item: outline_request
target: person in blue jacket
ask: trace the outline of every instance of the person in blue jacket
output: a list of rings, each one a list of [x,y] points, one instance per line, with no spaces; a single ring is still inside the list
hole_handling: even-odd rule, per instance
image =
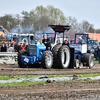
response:
[[[99,65],[100,63],[100,46],[98,46],[98,48],[97,52],[99,60]]]

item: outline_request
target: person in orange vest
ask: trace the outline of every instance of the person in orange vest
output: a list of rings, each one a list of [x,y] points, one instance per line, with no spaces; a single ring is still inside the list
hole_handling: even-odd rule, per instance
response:
[[[13,41],[13,48],[15,45],[15,41]]]
[[[26,48],[25,44],[23,44],[21,50],[26,50]]]

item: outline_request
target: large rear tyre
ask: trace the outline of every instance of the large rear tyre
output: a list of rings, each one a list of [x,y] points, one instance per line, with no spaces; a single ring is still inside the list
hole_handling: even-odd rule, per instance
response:
[[[88,67],[91,68],[94,66],[94,55],[92,54],[88,54],[84,55],[83,59],[83,63],[86,63],[86,66],[90,66]]]
[[[51,51],[44,51],[43,55],[42,56],[41,66],[44,68],[50,69],[52,67],[53,63],[53,55]]]
[[[53,68],[59,68],[58,57],[58,52],[61,46],[62,45],[58,45],[54,46],[52,50],[54,60],[53,58]]]
[[[18,64],[20,68],[25,68],[29,65],[26,64],[23,64],[21,61],[21,57],[22,55],[27,56],[28,56],[28,52],[25,50],[21,50],[20,52],[19,50],[18,57]]]
[[[68,46],[67,45],[63,45],[59,50],[58,58],[59,64],[59,68],[61,68],[65,69],[69,67],[70,59],[70,50]]]

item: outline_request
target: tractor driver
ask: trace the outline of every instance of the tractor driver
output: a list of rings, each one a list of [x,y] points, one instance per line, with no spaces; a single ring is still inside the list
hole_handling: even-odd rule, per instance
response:
[[[43,35],[43,37],[42,44],[43,42],[46,47],[46,50],[51,50],[51,46],[50,39],[45,36],[47,35]]]
[[[86,44],[85,40],[84,42],[84,39],[81,38],[83,37],[79,37],[79,39],[77,40],[79,40],[78,44]]]
[[[67,40],[66,39],[62,45],[66,45],[69,46],[69,44]]]

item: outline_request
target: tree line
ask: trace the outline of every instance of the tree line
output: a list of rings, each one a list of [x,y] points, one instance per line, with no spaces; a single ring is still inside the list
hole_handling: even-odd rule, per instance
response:
[[[100,33],[100,29],[94,29],[94,25],[85,20],[80,23],[78,23],[78,20],[74,17],[70,17],[72,16],[65,17],[63,12],[60,9],[56,8],[52,7],[54,6],[48,5],[47,7],[43,7],[42,5],[40,6],[38,6],[34,9],[29,12],[25,11],[23,11],[22,10],[21,15],[17,14],[16,15],[6,14],[5,15],[0,17],[0,25],[1,25],[7,29],[7,30],[11,32],[11,28],[12,29],[20,25],[21,26],[24,28],[26,27],[30,27],[30,26],[34,28],[34,31],[43,30],[48,27],[49,24],[59,24],[70,25],[72,27],[73,31],[78,32],[85,33],[83,32],[88,32],[92,33],[97,32],[95,33]]]

